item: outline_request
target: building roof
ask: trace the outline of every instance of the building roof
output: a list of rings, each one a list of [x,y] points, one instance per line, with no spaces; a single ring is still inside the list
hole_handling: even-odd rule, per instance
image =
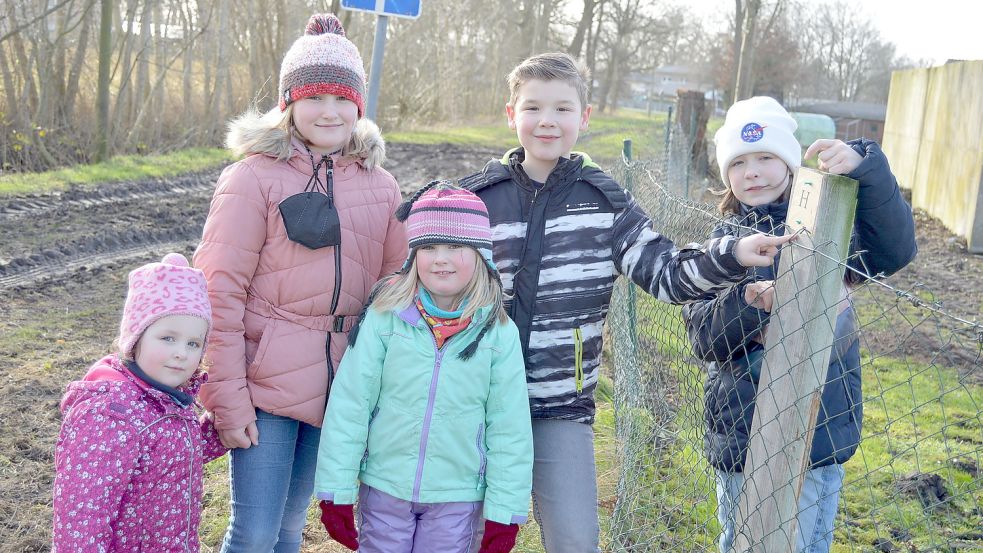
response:
[[[887,106],[883,104],[852,102],[829,102],[800,105],[795,107],[793,111],[808,113],[817,113],[839,118],[848,118],[878,121],[885,121]]]

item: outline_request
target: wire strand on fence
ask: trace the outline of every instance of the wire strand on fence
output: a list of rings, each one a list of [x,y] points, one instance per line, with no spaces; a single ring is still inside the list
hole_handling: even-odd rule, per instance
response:
[[[855,313],[862,382],[863,433],[857,452],[844,464],[845,472],[833,531],[833,551],[956,551],[983,547],[983,479],[979,470],[983,447],[983,325],[975,318],[953,310],[925,284],[902,285],[859,270],[867,283],[844,290]],[[607,549],[618,552],[667,551],[717,551],[720,532],[717,475],[705,456],[707,363],[695,357],[680,310],[633,291],[634,286],[623,279],[617,284],[608,319],[610,376],[614,382],[613,404],[619,468],[606,539]],[[620,181],[633,183],[633,195],[653,219],[655,229],[680,244],[704,240],[723,220],[713,206],[680,196],[679,175],[667,158],[642,162],[625,159],[616,174]],[[792,243],[804,260],[824,258],[852,271],[858,270],[830,256],[823,245]],[[768,350],[782,346],[799,328],[769,329]],[[794,283],[797,297],[815,283]],[[845,386],[845,374],[825,386]],[[780,306],[799,298],[780,298]],[[780,480],[793,475],[773,475]]]

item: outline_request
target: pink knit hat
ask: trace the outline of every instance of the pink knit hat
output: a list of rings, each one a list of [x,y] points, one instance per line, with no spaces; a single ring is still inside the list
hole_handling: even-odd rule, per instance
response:
[[[364,114],[365,74],[361,57],[355,45],[347,39],[342,24],[334,14],[314,14],[306,26],[305,34],[296,40],[285,55],[280,69],[279,92],[279,106],[282,112],[292,102],[311,96],[323,94],[342,96],[357,104],[359,118]]]
[[[187,259],[179,253],[169,253],[158,263],[149,263],[130,272],[128,277],[129,287],[121,321],[118,342],[121,355],[132,360],[136,344],[146,329],[160,318],[172,315],[187,315],[199,317],[207,321],[209,333],[212,325],[210,303],[208,298],[204,273],[191,267]]]
[[[478,196],[447,181],[433,181],[424,187],[412,198],[402,205],[396,214],[397,219],[406,221],[406,229],[410,254],[402,270],[408,269],[418,247],[430,244],[459,244],[472,247],[480,253],[493,277],[499,280],[499,273],[492,259],[492,243],[488,212],[484,203]]]

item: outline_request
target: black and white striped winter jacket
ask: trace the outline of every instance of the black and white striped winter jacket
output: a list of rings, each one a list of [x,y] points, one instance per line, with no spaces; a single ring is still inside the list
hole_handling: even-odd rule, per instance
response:
[[[509,151],[501,160],[490,161],[482,171],[462,179],[460,184],[478,194],[487,205],[492,228],[494,260],[500,270],[505,293],[513,297],[506,307],[519,329],[525,359],[532,417],[593,423],[595,411],[594,396],[602,349],[602,329],[616,277],[622,273],[661,301],[682,303],[703,297],[743,278],[747,271],[734,257],[735,238],[729,236],[677,250],[671,240],[653,230],[651,220],[625,190],[584,154],[573,154],[570,159],[562,158],[541,188],[530,181],[522,169],[523,149]]]

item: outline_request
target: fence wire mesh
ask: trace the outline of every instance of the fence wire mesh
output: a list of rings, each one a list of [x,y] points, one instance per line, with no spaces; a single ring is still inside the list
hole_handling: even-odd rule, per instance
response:
[[[863,428],[860,447],[847,463],[835,522],[832,551],[956,551],[983,550],[983,483],[979,471],[983,434],[980,406],[983,402],[983,327],[975,319],[979,307],[967,306],[966,314],[947,308],[926,286],[900,290],[887,281],[873,280],[847,291],[856,313],[861,357]],[[608,550],[620,552],[665,551],[718,551],[719,529],[715,471],[708,463],[704,448],[706,363],[694,356],[680,309],[657,301],[621,278],[614,293],[608,320],[608,350],[613,390],[618,476],[608,531]],[[713,205],[691,200],[688,185],[679,183],[681,172],[669,162],[668,158],[641,162],[626,160],[615,173],[652,218],[656,229],[680,244],[704,241],[723,220]],[[799,329],[784,329],[768,334],[769,349]],[[781,532],[790,532],[790,516],[782,512]],[[797,292],[816,283],[795,282]],[[790,478],[776,475],[779,485]]]

